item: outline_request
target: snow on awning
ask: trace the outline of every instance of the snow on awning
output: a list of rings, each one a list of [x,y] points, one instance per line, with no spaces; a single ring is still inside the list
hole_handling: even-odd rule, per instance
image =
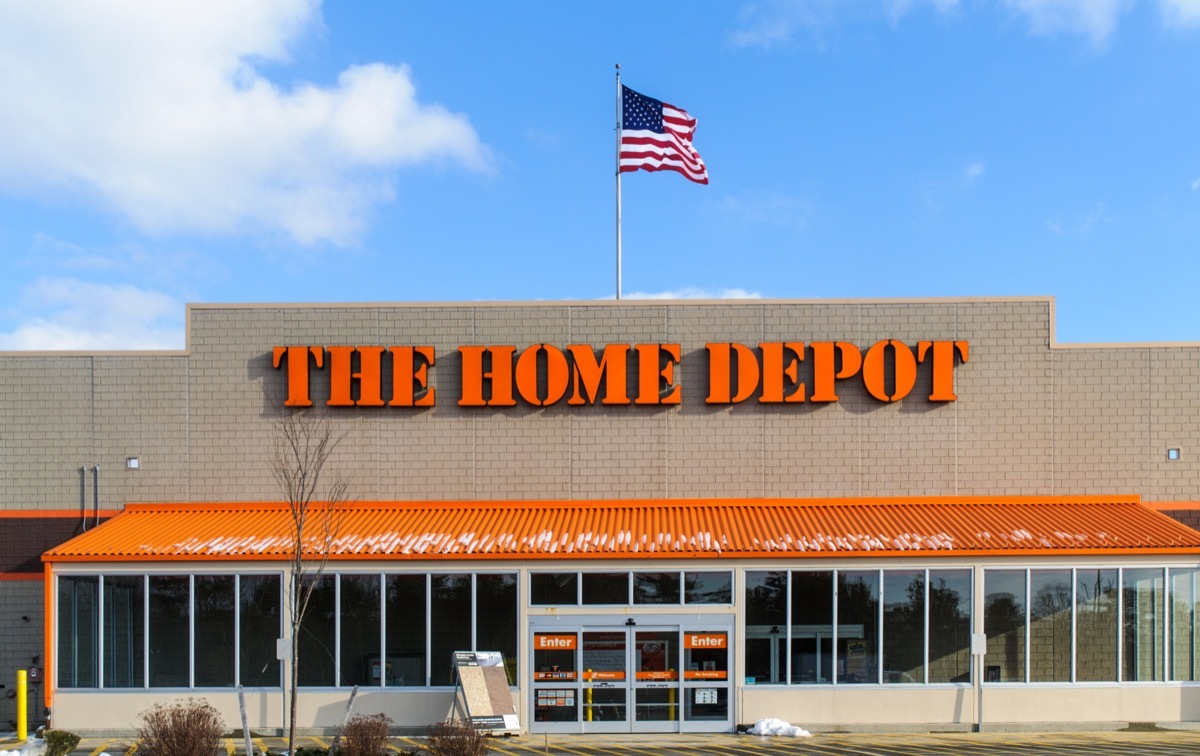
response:
[[[692,499],[355,502],[343,505],[329,555],[336,560],[408,559],[653,558],[775,558],[884,556],[1200,554],[1200,533],[1126,496],[1037,497],[1036,496],[810,499]],[[286,503],[134,504],[113,519],[43,554],[44,561],[286,560],[292,555],[292,522]],[[304,550],[321,548],[313,526]]]

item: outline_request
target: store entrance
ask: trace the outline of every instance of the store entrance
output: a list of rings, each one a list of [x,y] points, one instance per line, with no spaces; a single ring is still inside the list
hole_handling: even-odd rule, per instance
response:
[[[636,625],[590,625],[533,632],[532,732],[647,732],[726,731],[731,727],[730,630],[726,627],[706,627],[698,623],[683,625],[639,619]]]

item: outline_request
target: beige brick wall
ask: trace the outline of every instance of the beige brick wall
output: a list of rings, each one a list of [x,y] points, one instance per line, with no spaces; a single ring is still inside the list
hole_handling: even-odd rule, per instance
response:
[[[278,499],[268,460],[287,377],[270,365],[274,345],[434,345],[438,359],[430,375],[439,400],[433,409],[332,409],[346,435],[336,463],[353,478],[353,496],[365,499],[856,496],[1133,493],[1148,501],[1200,501],[1200,345],[1053,347],[1051,302],[1045,298],[947,301],[545,303],[351,306],[199,306],[191,310],[188,354],[0,355],[0,509],[68,509],[92,504],[90,465],[101,464],[101,506],[114,509],[129,501]],[[847,340],[863,348],[892,337],[911,345],[922,339],[967,339],[971,359],[956,369],[957,402],[929,403],[927,368],[910,397],[892,404],[878,403],[857,380],[840,383],[837,404],[707,406],[706,342]],[[529,345],[544,342],[563,348],[572,343],[680,343],[683,357],[676,373],[684,398],[680,406],[459,408],[459,345]],[[328,380],[314,371],[313,396],[326,397]],[[140,470],[124,470],[127,456],[139,456]],[[1167,462],[1166,449],[1180,447],[1183,459]]]

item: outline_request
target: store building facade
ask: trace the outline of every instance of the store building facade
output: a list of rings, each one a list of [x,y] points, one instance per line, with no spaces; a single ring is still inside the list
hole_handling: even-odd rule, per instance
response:
[[[4,668],[44,668],[43,696],[58,726],[84,730],[129,730],[138,712],[157,701],[203,695],[236,722],[236,685],[247,691],[252,729],[280,729],[289,661],[280,654],[289,559],[287,515],[270,464],[282,414],[328,416],[342,439],[331,465],[351,481],[350,496],[301,641],[301,728],[332,728],[357,684],[356,710],[386,712],[400,727],[422,727],[449,715],[454,700],[454,650],[502,651],[522,728],[530,732],[730,731],[739,723],[775,716],[807,727],[1033,725],[1058,722],[1200,722],[1199,533],[1191,528],[1200,474],[1200,345],[1056,345],[1049,298],[910,301],[507,303],[404,305],[201,305],[188,308],[188,347],[181,353],[0,354],[0,526],[5,534],[4,623],[15,630]]]

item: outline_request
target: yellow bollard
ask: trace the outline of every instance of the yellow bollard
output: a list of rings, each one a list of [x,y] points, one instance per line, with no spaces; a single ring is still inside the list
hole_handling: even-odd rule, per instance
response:
[[[28,734],[27,719],[28,721],[27,708],[27,670],[21,669],[17,671],[17,696],[16,700],[17,710],[16,714],[17,724],[17,739],[21,741],[27,740]]]
[[[585,688],[584,694],[585,696],[585,721],[589,722],[593,721],[593,711],[592,707],[593,703],[593,696],[592,689],[590,686]],[[594,683],[591,679],[591,669],[587,670],[588,675],[587,680]]]
[[[676,717],[676,688],[672,686],[669,690],[669,700],[668,709],[669,721],[675,721]],[[677,681],[677,678],[671,674],[670,679]],[[668,671],[674,673],[674,668]]]

